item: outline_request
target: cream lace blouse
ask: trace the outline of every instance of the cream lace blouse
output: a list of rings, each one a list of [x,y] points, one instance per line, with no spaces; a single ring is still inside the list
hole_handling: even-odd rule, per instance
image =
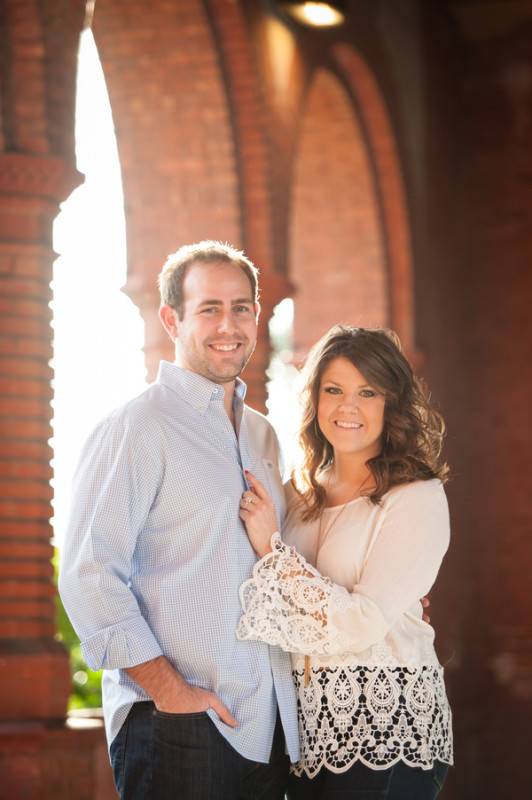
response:
[[[316,557],[319,521],[301,522],[300,503],[293,489],[288,488],[288,513],[283,535],[272,536],[273,551],[256,564],[252,578],[241,586],[243,613],[236,635],[242,639],[257,639],[291,652],[298,699],[302,756],[294,771],[314,776],[322,767],[341,773],[358,760],[373,769],[385,769],[401,760],[411,766],[429,769],[435,759],[452,764],[451,714],[446,696],[442,669],[434,652],[434,629],[422,620],[421,597],[430,591],[449,543],[449,515],[444,489],[438,480],[413,482],[390,490],[377,507],[364,497],[347,504],[335,523],[330,515],[338,515],[339,507],[326,509],[323,525],[328,532]],[[310,669],[305,676],[305,655],[310,656]]]

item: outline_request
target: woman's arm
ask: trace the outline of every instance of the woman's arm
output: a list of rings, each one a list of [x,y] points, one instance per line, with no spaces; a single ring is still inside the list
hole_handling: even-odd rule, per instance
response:
[[[363,651],[383,638],[398,618],[432,587],[449,542],[449,521],[447,503],[442,485],[434,481],[406,485],[388,495],[385,519],[368,556],[360,581],[351,592],[323,576],[292,548],[284,544],[277,533],[271,534],[272,521],[268,506],[268,496],[255,480],[249,480],[256,497],[251,504],[243,502],[244,511],[242,515],[253,545],[262,558],[255,567],[252,579],[241,586],[241,598],[244,612],[238,630],[238,637],[245,639],[260,639],[289,651],[307,654],[332,654]]]

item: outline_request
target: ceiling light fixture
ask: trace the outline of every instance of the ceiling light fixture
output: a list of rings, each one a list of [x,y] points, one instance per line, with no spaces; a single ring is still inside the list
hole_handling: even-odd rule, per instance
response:
[[[283,9],[287,13],[293,18],[300,23],[314,27],[333,27],[341,25],[345,21],[346,15],[346,2],[280,2],[279,4]]]

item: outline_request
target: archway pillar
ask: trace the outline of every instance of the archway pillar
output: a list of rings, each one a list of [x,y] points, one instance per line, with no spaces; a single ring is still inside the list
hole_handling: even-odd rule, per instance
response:
[[[0,658],[2,666],[2,681],[0,687],[0,719],[5,720],[47,720],[64,718],[70,687],[68,655],[55,639],[55,615],[50,518],[52,514],[51,465],[52,368],[51,313],[50,307],[53,254],[51,242],[52,223],[59,210],[59,203],[82,178],[62,161],[51,157],[5,154],[0,159],[0,368],[2,439],[0,462],[1,501],[0,506]]]
[[[59,204],[81,181],[83,177],[61,159],[48,156],[7,153],[0,156],[0,489],[0,724],[0,766],[3,796],[32,798],[73,797],[93,798],[98,781],[105,782],[105,743],[101,722],[90,721],[75,728],[65,718],[71,683],[68,654],[56,638],[55,609],[50,518],[52,514],[51,464],[52,371],[51,286],[53,259],[52,224],[59,211]]]

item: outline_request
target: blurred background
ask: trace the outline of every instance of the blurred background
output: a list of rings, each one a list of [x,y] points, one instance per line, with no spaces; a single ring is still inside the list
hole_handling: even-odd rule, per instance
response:
[[[532,295],[532,0],[353,0],[330,3],[215,0],[0,0],[0,731],[1,797],[105,800],[114,797],[100,715],[98,677],[88,671],[55,594],[53,546],[61,543],[72,473],[83,437],[101,416],[153,380],[159,360],[173,355],[157,317],[156,276],[169,252],[198,239],[221,239],[243,248],[261,269],[262,311],[258,348],[245,374],[250,404],[270,414],[290,460],[294,452],[297,370],[310,346],[333,323],[393,327],[448,423],[446,453],[454,474],[448,488],[454,538],[432,597],[431,613],[455,719],[456,763],[442,796],[446,800],[484,800],[529,797],[532,787],[526,756],[532,721],[531,473]]]

